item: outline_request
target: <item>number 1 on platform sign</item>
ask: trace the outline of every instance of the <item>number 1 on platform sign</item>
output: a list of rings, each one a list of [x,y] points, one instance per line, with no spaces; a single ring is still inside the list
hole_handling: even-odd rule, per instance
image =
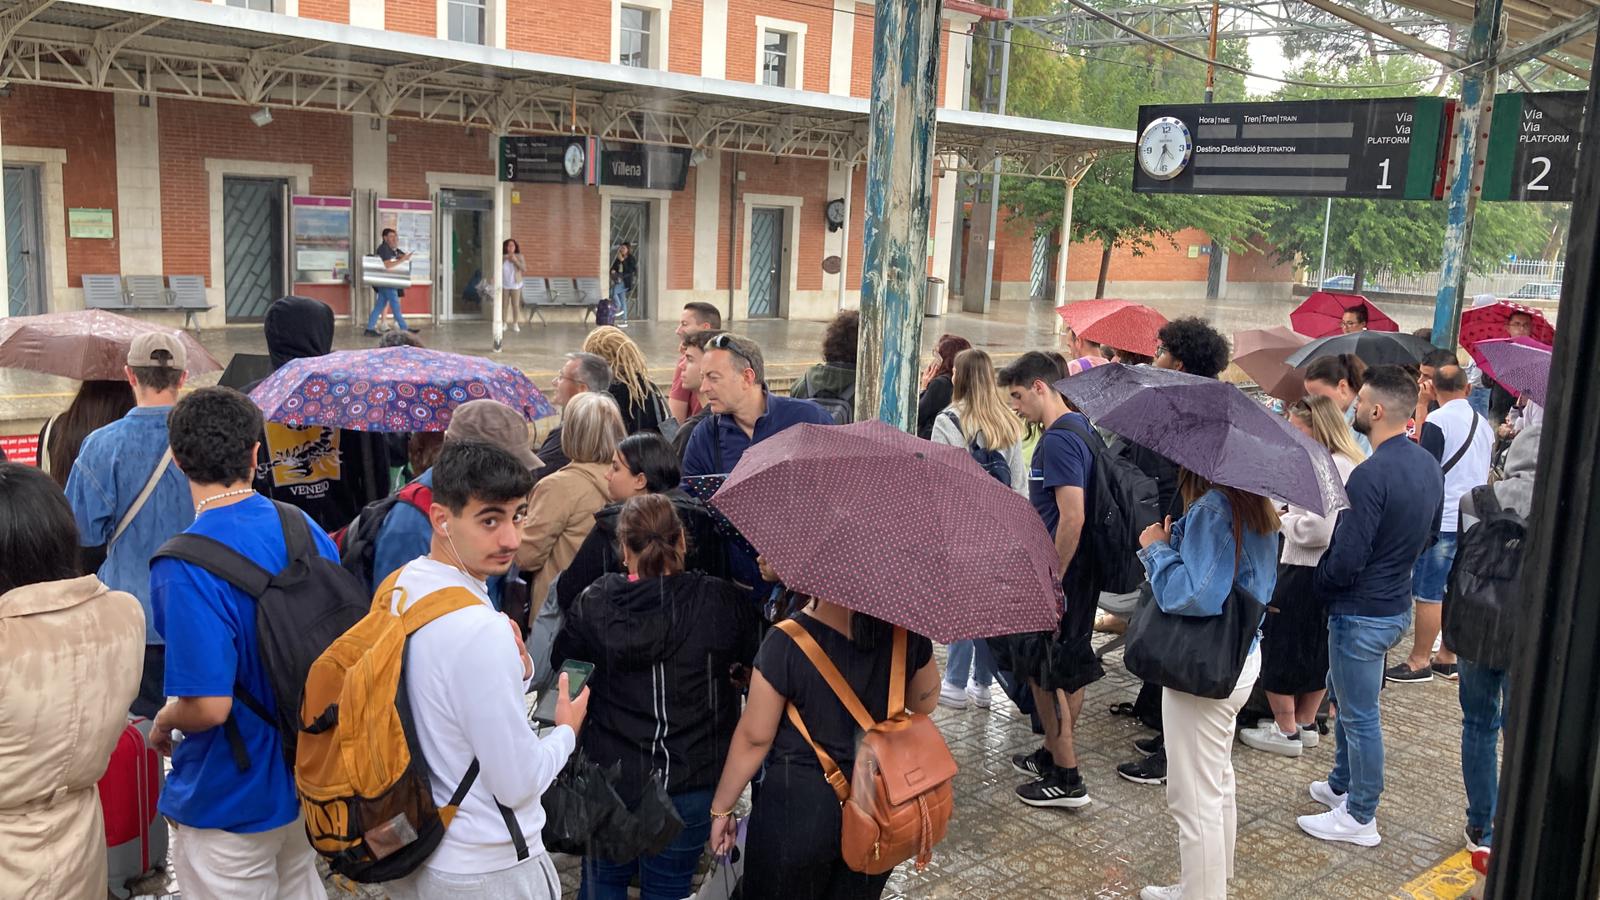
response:
[[[1386,158],[1379,164],[1382,174],[1380,181],[1375,188],[1379,190],[1391,190],[1393,186],[1389,183],[1391,160]]]

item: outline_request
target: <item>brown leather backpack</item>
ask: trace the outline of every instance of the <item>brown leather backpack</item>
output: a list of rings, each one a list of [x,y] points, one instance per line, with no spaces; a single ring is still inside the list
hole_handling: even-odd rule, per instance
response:
[[[911,713],[905,706],[907,633],[898,627],[894,633],[887,720],[875,722],[832,661],[802,625],[791,619],[778,625],[799,646],[864,732],[858,751],[853,779],[847,779],[835,761],[811,736],[794,704],[787,705],[788,719],[816,752],[826,778],[841,803],[841,856],[850,870],[875,875],[890,871],[901,862],[914,859],[918,871],[929,863],[933,847],[944,839],[953,810],[952,780],[958,768],[936,725],[927,715]]]

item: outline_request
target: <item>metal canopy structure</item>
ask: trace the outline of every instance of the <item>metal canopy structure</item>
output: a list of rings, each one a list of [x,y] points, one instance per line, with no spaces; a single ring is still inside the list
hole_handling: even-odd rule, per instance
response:
[[[869,100],[473,45],[184,0],[0,0],[0,81],[4,82],[464,125],[496,133],[583,134],[611,140],[859,163],[866,159]],[[1131,131],[952,110],[937,111],[936,153],[959,155],[961,170],[980,170],[1000,159],[1010,172],[1063,179],[1089,154],[1131,146]]]
[[[1349,33],[1348,24],[1300,0],[1229,0],[1218,4],[1218,33],[1230,39],[1318,33]],[[1104,14],[1134,30],[1178,45],[1209,42],[1212,4],[1209,0],[1168,4],[1140,3],[1101,9]],[[1144,40],[1084,11],[1069,8],[1061,14],[1015,18],[1012,23],[1050,38],[1063,45],[1084,49],[1139,45]],[[1440,23],[1434,17],[1397,8],[1380,13],[1376,18],[1390,26],[1411,31],[1440,28]]]

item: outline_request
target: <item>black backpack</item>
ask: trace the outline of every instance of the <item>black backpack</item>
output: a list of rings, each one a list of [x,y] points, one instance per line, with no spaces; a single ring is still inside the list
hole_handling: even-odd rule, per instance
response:
[[[380,577],[373,572],[378,536],[391,510],[399,503],[410,503],[426,517],[429,513],[432,500],[432,490],[419,482],[411,482],[395,493],[367,504],[350,524],[331,535],[340,553],[340,564],[358,579],[370,596],[387,573]]]
[[[986,448],[974,440],[966,446],[969,454],[977,464],[997,480],[1008,488],[1012,487],[1012,474],[1010,465],[1001,451]],[[944,414],[948,415],[959,433],[960,423],[958,414],[952,409],[947,409]]]
[[[806,398],[815,403],[831,416],[835,425],[847,425],[853,422],[856,386],[853,380],[848,387],[840,392],[829,391],[813,395]]]
[[[317,552],[306,516],[294,506],[276,501],[289,561],[283,571],[272,575],[238,552],[211,538],[184,532],[165,543],[151,558],[169,557],[191,563],[232,584],[255,600],[258,651],[276,702],[270,706],[236,681],[232,692],[237,704],[223,727],[238,770],[247,771],[251,762],[235,720],[240,706],[277,728],[284,755],[292,773],[301,725],[300,708],[306,678],[313,662],[335,641],[369,612],[372,599],[352,573]]]
[[[1144,529],[1160,520],[1158,485],[1156,481],[1126,457],[1109,451],[1097,432],[1068,418],[1066,428],[1084,440],[1094,458],[1092,483],[1086,491],[1086,519],[1083,539],[1078,552],[1089,552],[1098,590],[1113,593],[1127,593],[1137,590],[1146,577],[1144,567],[1137,557],[1140,536]]]
[[[1518,621],[1527,613],[1520,588],[1524,549],[1529,527],[1522,516],[1501,506],[1491,485],[1475,487],[1471,498],[1479,520],[1460,536],[1442,609],[1444,643],[1462,658],[1503,671],[1511,668],[1515,655]]]

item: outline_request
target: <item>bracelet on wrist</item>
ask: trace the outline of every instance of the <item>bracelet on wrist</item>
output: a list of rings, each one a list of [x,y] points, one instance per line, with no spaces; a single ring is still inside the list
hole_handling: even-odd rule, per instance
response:
[[[730,818],[734,813],[734,809],[732,808],[724,812],[718,812],[713,809],[710,812],[710,816],[715,819],[718,818]]]

